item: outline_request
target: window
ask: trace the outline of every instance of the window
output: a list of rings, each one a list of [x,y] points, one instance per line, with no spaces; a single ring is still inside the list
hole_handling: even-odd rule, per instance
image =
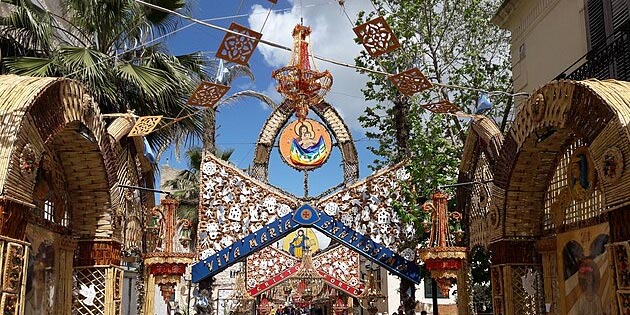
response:
[[[43,215],[44,219],[48,220],[49,221],[55,221],[53,220],[54,208],[54,202],[50,200],[45,200],[44,203]]]
[[[519,50],[519,61],[522,61],[526,56],[526,48],[525,43],[524,43],[520,45]]]
[[[615,32],[626,28],[629,18],[629,8],[627,0],[587,0],[586,7],[586,21],[587,25],[589,49],[594,49],[607,44],[621,35]]]
[[[432,279],[430,278],[426,278],[423,280],[424,286],[425,298],[429,299],[432,298],[433,298],[432,289]],[[438,291],[438,298],[449,298],[449,295],[444,296],[438,288],[437,293]]]

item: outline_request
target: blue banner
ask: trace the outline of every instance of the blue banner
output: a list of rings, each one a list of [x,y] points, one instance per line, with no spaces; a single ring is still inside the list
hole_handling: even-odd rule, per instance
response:
[[[380,265],[392,273],[410,280],[416,283],[420,283],[420,271],[418,265],[405,259],[391,250],[373,241],[368,237],[358,233],[341,222],[331,217],[322,211],[317,210],[308,205],[303,206],[289,214],[269,224],[258,231],[252,234],[192,266],[192,281],[197,282],[213,276],[246,257],[250,254],[281,239],[290,233],[301,227],[312,227],[326,235],[338,241]]]

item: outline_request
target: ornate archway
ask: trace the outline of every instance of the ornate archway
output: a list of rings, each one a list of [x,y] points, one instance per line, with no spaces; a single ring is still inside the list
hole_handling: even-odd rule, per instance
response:
[[[344,184],[350,182],[357,180],[359,176],[358,157],[355,145],[349,130],[335,109],[329,104],[324,101],[312,107],[315,112],[332,132],[342,155],[344,180]],[[254,178],[264,182],[268,182],[268,172],[270,155],[275,142],[281,130],[285,125],[293,113],[289,100],[284,102],[274,110],[266,121],[260,133],[255,150],[251,173]]]
[[[492,254],[492,277],[494,314],[518,314],[527,311],[543,315],[547,306],[550,314],[565,314],[582,306],[581,297],[589,294],[581,284],[587,277],[597,278],[597,304],[607,309],[618,307],[614,274],[602,271],[615,264],[602,247],[604,243],[626,241],[630,238],[623,228],[628,219],[625,210],[630,194],[625,186],[630,178],[624,160],[630,153],[630,138],[627,127],[630,120],[629,83],[614,81],[559,81],[548,84],[537,90],[521,109],[505,138],[494,163],[489,163],[489,174],[494,176],[491,201],[487,221],[489,234],[471,230],[471,243],[486,239]],[[582,268],[590,259],[597,260],[597,267]],[[491,150],[487,145],[481,158],[487,158]],[[570,260],[575,260],[578,267],[571,265]],[[474,200],[477,191],[467,201]]]
[[[122,270],[116,267],[120,262],[120,241],[119,216],[111,202],[117,180],[116,157],[98,108],[84,88],[75,81],[61,78],[34,78],[9,75],[0,77],[0,144],[0,233],[2,237],[4,257],[12,257],[2,267],[5,281],[1,293],[3,312],[7,314],[39,314],[45,309],[54,309],[55,314],[70,314],[73,310],[81,314],[119,307],[121,296],[114,291],[121,288]],[[94,296],[82,297],[73,306],[73,273],[77,278],[77,286],[83,285],[94,290]]]

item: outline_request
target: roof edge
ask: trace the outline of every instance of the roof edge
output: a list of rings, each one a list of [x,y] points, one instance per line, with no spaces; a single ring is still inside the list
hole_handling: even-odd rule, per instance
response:
[[[501,28],[505,29],[505,25],[507,20],[521,0],[504,0],[502,4],[499,7],[496,12],[491,19],[491,23],[496,25]]]

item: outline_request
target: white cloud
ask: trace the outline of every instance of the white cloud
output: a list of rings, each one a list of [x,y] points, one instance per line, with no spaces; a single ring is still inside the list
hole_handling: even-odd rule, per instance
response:
[[[313,54],[354,65],[354,57],[358,56],[363,47],[354,42],[355,35],[352,29],[353,26],[335,0],[324,3],[316,3],[309,1],[304,1],[303,10],[300,9],[300,1],[294,0],[291,10],[271,13],[264,27],[262,38],[288,47],[292,47],[292,40],[291,33],[295,25],[300,23],[300,12],[303,11],[304,24],[311,27],[313,31],[311,39]],[[330,103],[336,108],[351,129],[355,131],[363,132],[357,118],[361,115],[368,104],[364,99],[361,90],[367,81],[367,76],[357,73],[354,69],[335,65],[316,60],[318,69],[322,71],[327,69],[333,74],[333,86],[326,99]],[[290,57],[289,52],[259,43],[258,48],[264,57],[265,62],[275,69],[286,65]],[[269,9],[255,4],[248,19],[250,27],[255,30],[260,30]],[[351,19],[355,19],[359,10],[368,11],[373,8],[368,0],[346,1],[346,10]]]

